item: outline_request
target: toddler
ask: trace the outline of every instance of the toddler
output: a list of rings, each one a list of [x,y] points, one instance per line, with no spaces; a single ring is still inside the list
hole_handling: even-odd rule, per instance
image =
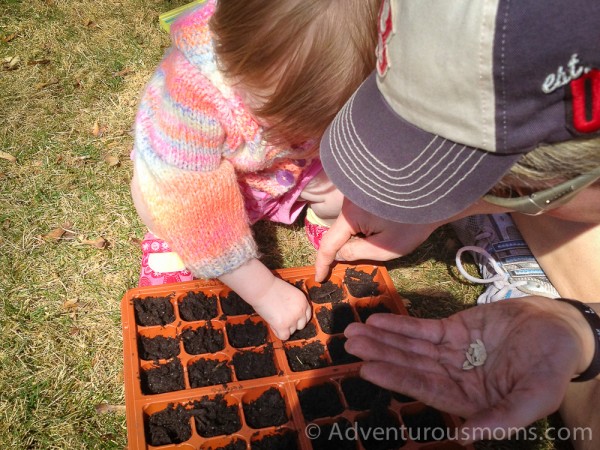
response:
[[[278,337],[285,340],[296,330],[303,328],[311,316],[310,307],[302,291],[275,276],[260,262],[250,226],[261,218],[291,224],[306,205],[310,205],[312,222],[325,225],[337,218],[343,198],[323,173],[318,157],[318,143],[327,125],[375,65],[376,23],[380,0],[208,0],[178,19],[171,26],[172,45],[143,93],[136,120],[133,159],[132,197],[141,219],[157,238],[144,242],[154,250],[145,261],[162,265],[160,272],[171,272],[186,268],[196,278],[217,278],[234,290],[266,320]],[[141,277],[140,284],[150,284],[149,278]]]

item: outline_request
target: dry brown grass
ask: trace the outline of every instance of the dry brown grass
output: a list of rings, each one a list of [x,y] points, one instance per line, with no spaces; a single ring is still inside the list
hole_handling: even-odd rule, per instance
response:
[[[136,285],[140,254],[136,241],[145,231],[136,215],[129,196],[131,128],[140,91],[168,45],[168,37],[158,29],[158,14],[181,5],[186,1],[142,0],[0,0],[0,150],[16,158],[15,162],[0,157],[0,287],[2,336],[0,340],[0,449],[92,449],[123,448],[126,444],[125,416],[95,413],[98,403],[123,404],[122,353],[119,302],[126,290]],[[447,230],[441,230],[411,257],[387,264],[399,291],[412,302],[412,313],[426,317],[443,317],[473,302],[480,290],[456,279],[453,261],[456,244]],[[305,239],[302,227],[259,224],[256,232],[267,263],[271,268],[310,265],[315,254]],[[58,241],[49,232],[63,225],[68,231]],[[98,248],[85,241],[107,240],[107,248]]]

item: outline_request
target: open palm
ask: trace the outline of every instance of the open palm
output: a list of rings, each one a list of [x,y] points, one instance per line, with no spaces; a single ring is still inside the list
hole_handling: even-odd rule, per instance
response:
[[[366,324],[352,324],[346,330],[348,340],[345,349],[366,361],[360,372],[363,377],[381,386],[413,397],[438,409],[467,418],[461,434],[466,442],[493,437],[499,429],[507,431],[514,427],[523,427],[555,411],[559,406],[569,382],[576,370],[581,355],[580,342],[576,334],[560,316],[536,305],[534,297],[530,301],[519,299],[471,308],[441,320],[423,319],[387,314],[372,315]],[[487,355],[485,364],[465,371],[463,365],[469,345],[478,339],[485,344]],[[476,429],[479,434],[470,433]]]

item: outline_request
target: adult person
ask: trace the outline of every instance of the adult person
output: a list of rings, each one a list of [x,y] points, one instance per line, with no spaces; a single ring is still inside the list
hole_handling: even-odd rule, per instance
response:
[[[412,395],[432,405],[466,417],[464,441],[493,437],[492,430],[526,425],[560,407],[564,422],[571,427],[592,426],[592,436],[600,436],[600,417],[594,405],[600,394],[598,380],[570,384],[572,377],[597,375],[600,356],[598,338],[600,279],[600,113],[600,3],[590,0],[523,0],[516,4],[508,0],[385,0],[380,17],[377,71],[367,79],[336,117],[321,142],[321,159],[328,176],[346,197],[341,215],[322,240],[316,263],[316,280],[324,279],[333,260],[373,259],[386,260],[410,253],[439,226],[471,215],[510,212],[535,256],[560,295],[591,304],[587,310],[584,304],[533,296],[473,308],[440,321],[374,314],[366,324],[354,324],[346,329],[348,350],[366,360],[361,375],[377,384]],[[463,370],[465,353],[478,338],[486,348],[487,358],[483,364]],[[573,441],[577,448],[593,448],[593,441]],[[471,431],[482,426],[488,431],[476,437]]]

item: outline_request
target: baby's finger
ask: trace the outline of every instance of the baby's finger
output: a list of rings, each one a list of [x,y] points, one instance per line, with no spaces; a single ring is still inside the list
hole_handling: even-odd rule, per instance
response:
[[[309,323],[312,317],[312,310],[310,306],[309,306],[306,311],[306,324]]]
[[[296,324],[296,330],[300,330],[304,328],[306,326],[307,322],[305,317],[303,317],[299,319]]]

